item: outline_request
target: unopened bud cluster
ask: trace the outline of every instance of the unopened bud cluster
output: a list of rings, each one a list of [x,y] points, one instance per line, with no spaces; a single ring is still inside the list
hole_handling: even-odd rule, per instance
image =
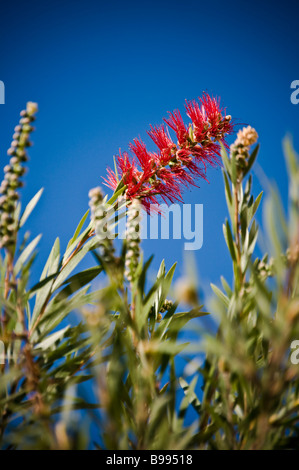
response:
[[[31,126],[35,119],[34,115],[38,109],[36,103],[28,102],[25,110],[20,113],[21,117],[19,125],[15,127],[15,131],[11,145],[7,153],[11,157],[9,164],[4,167],[4,173],[5,175],[0,187],[0,248],[11,246],[15,244],[16,231],[14,214],[17,200],[19,199],[17,189],[23,186],[21,179],[26,170],[24,165],[28,160],[26,149],[31,145],[30,140],[30,133],[35,129]]]
[[[89,204],[91,211],[91,219],[94,226],[95,232],[99,241],[99,245],[101,257],[105,264],[109,265],[114,263],[114,254],[115,250],[111,239],[111,235],[109,229],[107,217],[107,213],[108,213],[106,204],[104,201],[104,196],[101,187],[97,187],[89,190],[89,197],[90,199]]]
[[[128,209],[126,231],[127,249],[125,261],[125,275],[129,282],[133,281],[136,269],[139,261],[140,247],[141,213],[141,203],[136,199],[134,199]]]
[[[273,275],[274,266],[274,262],[273,258],[271,258],[268,264],[266,259],[260,260],[258,260],[256,264],[256,268],[261,278],[264,280]]]
[[[173,306],[173,301],[166,299],[165,300],[162,305],[157,316],[156,321],[160,322],[163,319],[162,314],[168,312]],[[154,318],[155,314],[155,307],[153,306],[150,311],[149,317],[152,318]]]
[[[291,264],[296,264],[299,260],[299,244],[297,243],[288,248],[286,252],[287,261]]]
[[[237,138],[230,148],[232,154],[234,154],[237,162],[244,169],[248,164],[250,146],[254,144],[258,140],[258,135],[255,129],[250,126],[248,126],[238,131]]]
[[[173,304],[173,301],[166,299],[165,300],[161,308],[160,307],[160,312],[163,313],[164,313],[172,308]]]

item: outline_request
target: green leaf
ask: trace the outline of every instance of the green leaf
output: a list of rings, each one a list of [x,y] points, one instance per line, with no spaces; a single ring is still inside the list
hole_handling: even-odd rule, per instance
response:
[[[19,224],[20,227],[22,227],[25,223],[33,210],[38,202],[44,190],[44,188],[41,188],[37,193],[30,201],[26,207],[23,214],[20,219]]]
[[[227,201],[227,205],[230,206],[232,205],[232,196],[229,182],[227,176],[227,175],[224,170],[223,173],[223,174],[225,185],[225,192]]]
[[[179,379],[180,384],[183,390],[186,397],[187,397],[188,401],[193,407],[198,414],[200,415],[201,411],[201,404],[199,400],[194,391],[198,380],[198,376],[195,376],[191,382],[190,385],[182,378]]]
[[[234,225],[235,220],[234,219],[234,203],[231,191],[230,185],[226,172],[223,170],[224,183],[225,187],[225,193],[226,201],[230,217],[231,220]]]
[[[153,254],[146,262],[144,265],[141,273],[138,280],[138,286],[142,294],[143,294],[145,288],[146,276],[148,270],[151,264],[153,259]]]
[[[23,251],[15,264],[14,268],[14,272],[15,276],[17,276],[19,272],[36,247],[42,235],[38,235],[34,240],[32,240],[30,244]]]
[[[177,333],[179,333],[190,320],[203,317],[209,315],[209,312],[201,311],[201,308],[197,308],[192,310],[188,312],[179,312],[172,315],[169,319],[168,324],[161,323],[159,326],[164,327],[162,331],[161,339],[163,338],[165,339],[172,338],[175,340],[177,337]],[[158,334],[161,330],[157,328],[156,332]],[[156,333],[155,335],[156,338]]]
[[[223,303],[227,308],[229,305],[229,298],[215,285],[211,283],[211,285],[210,283],[212,289],[217,296]]]
[[[283,143],[284,152],[287,165],[288,173],[290,178],[292,178],[292,176],[298,172],[298,167],[297,156],[295,151],[293,147],[292,140],[289,135],[288,136],[284,138]]]
[[[41,349],[46,350],[52,347],[56,342],[61,341],[63,337],[64,337],[66,332],[70,327],[70,325],[69,325],[64,328],[48,336],[42,341],[39,343],[35,345],[35,349]]]
[[[232,295],[232,291],[229,285],[223,276],[221,276],[221,282],[223,287],[226,292],[227,296],[230,298]]]
[[[113,156],[113,160],[114,164],[115,174],[117,182],[118,184],[119,182],[119,176],[117,167],[116,160],[115,156]]]
[[[169,291],[172,281],[176,267],[177,263],[175,262],[169,270],[165,277],[165,278],[162,284],[162,294],[161,303],[160,307],[161,307]]]
[[[168,341],[159,342],[155,343],[150,343],[150,348],[151,346],[150,352],[155,353],[164,354],[173,356],[177,355],[183,351],[189,344],[188,342],[184,343],[179,343],[176,341],[172,341],[168,340]]]
[[[60,258],[60,245],[59,238],[56,238],[53,246],[40,278],[40,282],[47,279],[56,274],[58,269]],[[51,291],[51,286],[52,288],[53,280],[52,282],[48,282],[40,288],[37,291],[34,308],[31,319],[29,327],[31,328],[38,316],[43,306]]]
[[[237,181],[237,171],[236,158],[233,152],[231,159],[231,179],[234,186],[236,185]]]
[[[107,202],[107,204],[112,205],[121,194],[126,190],[127,186],[124,185],[122,181],[121,180],[117,187],[113,195]]]
[[[224,237],[226,241],[228,247],[232,257],[233,261],[236,261],[236,250],[232,234],[228,220],[226,220],[226,224],[224,226],[223,224],[223,229]]]
[[[90,211],[88,210],[84,215],[80,221],[75,231],[73,236],[69,242],[67,246],[67,250],[69,247],[69,246],[73,244],[76,240],[79,235],[84,224],[87,218]]]
[[[97,300],[99,296],[99,292],[97,291],[89,294],[87,293],[90,287],[91,286],[87,285],[75,294],[70,298],[65,299],[57,301],[56,297],[48,304],[43,316],[39,323],[40,332],[39,337],[46,335],[65,319],[66,316],[71,312]]]
[[[225,148],[223,144],[221,143],[220,142],[221,150],[221,154],[224,166],[226,170],[229,177],[231,178],[231,163],[229,159]]]
[[[85,243],[85,244],[73,257],[65,266],[61,271],[57,277],[57,278],[54,283],[53,287],[53,291],[61,286],[69,275],[76,267],[85,256],[90,250],[94,249],[97,243],[97,240],[93,237]]]
[[[68,243],[66,250],[63,256],[62,263],[62,264],[68,259],[71,254],[76,248],[81,241],[86,237],[91,230],[92,226],[91,222],[86,229],[78,236],[77,237],[72,243]]]
[[[258,153],[260,145],[258,143],[252,152],[248,160],[248,164],[247,166],[244,170],[243,175],[245,177],[251,169],[254,163]]]
[[[57,275],[57,273],[53,273],[53,274],[40,281],[33,286],[30,290],[29,293],[29,297],[31,298],[35,292],[40,290],[43,287],[50,282],[54,280]]]
[[[248,209],[248,225],[254,216],[258,208],[262,198],[263,192],[262,190],[261,192],[257,197],[253,205],[249,208]]]
[[[76,402],[69,404],[68,407],[70,411],[75,410],[95,410],[101,408],[102,404],[96,404],[88,403],[81,399],[80,400],[76,399]],[[52,409],[51,410],[51,415],[55,414],[59,414],[64,411],[64,407],[62,406],[58,406]],[[87,380],[93,378],[93,376],[91,375],[84,379]]]
[[[63,284],[67,284],[65,288],[59,292],[57,297],[62,298],[69,296],[79,289],[83,287],[87,284],[91,282],[98,274],[102,272],[102,266],[96,266],[83,271],[76,274],[65,280]]]

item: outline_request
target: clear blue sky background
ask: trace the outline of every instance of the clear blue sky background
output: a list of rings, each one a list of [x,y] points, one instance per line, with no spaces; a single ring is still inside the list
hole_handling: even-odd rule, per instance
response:
[[[299,78],[299,62],[298,1],[273,2],[267,1],[238,2],[224,1],[120,1],[108,2],[88,0],[3,2],[0,13],[0,78],[6,85],[6,104],[0,106],[0,162],[3,167],[7,161],[6,153],[20,111],[28,100],[38,101],[40,110],[33,139],[35,144],[30,151],[30,167],[22,197],[25,204],[41,186],[46,190],[28,225],[33,235],[43,234],[32,280],[38,278],[57,234],[65,246],[80,218],[88,208],[88,189],[99,184],[119,147],[126,151],[128,143],[138,136],[145,139],[149,124],[159,124],[168,111],[179,108],[183,111],[184,100],[195,98],[205,91],[220,96],[229,113],[240,122],[255,126],[260,137],[261,149],[258,161],[268,178],[275,180],[286,197],[287,179],[280,142],[287,132],[293,134],[295,144],[299,149],[299,105],[290,104],[291,82]],[[226,213],[221,170],[211,170],[208,174],[210,185],[203,181],[198,189],[194,188],[185,194],[185,203],[201,203],[204,207],[204,245],[195,255],[203,288],[208,291],[209,282],[219,283],[220,275],[231,278],[231,266],[222,233],[222,226]],[[164,257],[168,268],[178,259],[177,277],[183,273],[183,241],[147,241],[143,243],[146,258],[155,252],[155,268]],[[255,178],[255,194],[261,190],[260,185]]]

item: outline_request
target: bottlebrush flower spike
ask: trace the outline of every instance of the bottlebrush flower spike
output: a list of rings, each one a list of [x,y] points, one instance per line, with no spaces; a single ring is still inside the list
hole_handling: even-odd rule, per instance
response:
[[[188,130],[185,125],[181,116],[180,111],[176,110],[172,113],[169,112],[169,118],[164,120],[168,126],[174,130],[177,136],[179,145],[183,146],[187,143],[188,139]]]
[[[205,112],[204,108],[201,109],[198,103],[194,99],[193,101],[187,102],[185,106],[187,114],[193,123],[194,129],[194,135],[195,139],[199,142],[203,141],[206,137],[208,126],[206,119]]]
[[[26,149],[31,146],[30,135],[34,129],[33,124],[38,107],[36,103],[28,102],[25,110],[20,113],[21,118],[18,126],[15,127],[15,131],[11,145],[7,153],[10,157],[10,163],[4,167],[5,176],[0,186],[0,248],[13,249],[16,243],[17,229],[15,218],[16,202],[19,198],[18,189],[24,185],[21,179],[26,171],[25,163],[28,159],[27,153]]]
[[[134,144],[130,143],[129,147],[133,153],[134,153],[138,160],[143,171],[149,174],[151,173],[155,165],[155,161],[154,156],[147,151],[146,146],[143,142],[138,140],[139,139],[133,139]]]
[[[147,132],[148,134],[152,139],[158,147],[160,151],[171,149],[175,145],[171,139],[168,132],[164,125],[163,125],[155,127],[151,126],[151,130]]]
[[[220,102],[220,98],[211,97],[206,93],[199,99],[202,104],[202,109],[206,115],[209,126],[208,133],[210,137],[213,137],[217,140],[223,140],[224,142],[225,135],[233,133],[233,125],[231,122],[231,116],[226,114],[226,110],[221,108]]]
[[[126,152],[116,157],[117,171],[119,176],[108,168],[108,176],[105,180],[106,184],[114,190],[118,187],[120,180],[125,187],[125,196],[128,200],[139,199],[148,212],[151,204],[158,204],[158,196],[165,202],[182,201],[182,189],[191,185],[196,185],[196,177],[206,179],[206,171],[208,166],[214,167],[220,164],[220,142],[227,146],[225,139],[227,135],[233,133],[234,125],[230,116],[226,115],[226,110],[220,106],[220,99],[212,97],[206,93],[197,101],[187,101],[185,106],[187,114],[191,121],[187,127],[184,122],[180,112],[176,110],[163,121],[176,133],[177,143],[172,140],[168,129],[164,124],[156,127],[150,126],[149,135],[158,148],[156,152],[149,152],[144,142],[135,138],[129,147],[133,155],[132,160]]]
[[[148,134],[160,150],[160,153],[158,157],[159,162],[163,165],[168,163],[169,161],[175,153],[176,149],[176,145],[174,143],[171,139],[167,130],[164,125],[156,127],[150,126],[151,130],[147,132]]]

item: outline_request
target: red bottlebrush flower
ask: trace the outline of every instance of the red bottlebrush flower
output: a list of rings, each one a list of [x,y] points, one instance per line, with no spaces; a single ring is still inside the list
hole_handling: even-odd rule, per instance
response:
[[[221,165],[220,152],[220,148],[219,144],[214,142],[208,141],[206,144],[206,141],[203,147],[197,146],[193,147],[192,152],[193,155],[196,161],[201,161],[205,168],[205,171],[208,166],[214,167],[218,167],[216,166]]]
[[[206,179],[206,170],[208,166],[214,167],[220,164],[220,140],[226,145],[225,136],[233,132],[233,126],[230,116],[226,116],[225,109],[221,109],[219,99],[210,97],[206,92],[198,103],[194,101],[186,101],[186,111],[192,122],[188,128],[184,123],[179,110],[168,114],[171,116],[163,121],[177,134],[178,144],[173,142],[165,125],[154,127],[152,125],[148,134],[159,149],[158,153],[148,152],[144,143],[136,138],[129,146],[134,156],[131,161],[127,153],[119,154],[116,160],[119,176],[126,187],[125,192],[127,199],[140,198],[146,211],[150,211],[150,205],[158,203],[158,196],[165,202],[182,201],[181,191],[183,187],[196,186],[195,177]],[[105,181],[114,191],[120,180],[112,170],[108,169],[108,177]]]
[[[169,127],[173,129],[177,136],[179,145],[184,146],[188,141],[188,130],[185,125],[181,116],[180,111],[176,110],[172,113],[169,112],[169,119],[164,119],[164,120],[169,126]]]
[[[129,187],[132,183],[137,182],[142,174],[142,172],[139,172],[137,168],[134,160],[130,161],[129,156],[127,152],[121,154],[121,150],[119,154],[116,158],[117,169],[123,181],[123,183]],[[117,177],[115,173],[108,167],[108,179],[103,178],[105,182],[105,184],[115,190],[119,182]]]
[[[160,155],[157,159],[163,164],[167,164],[174,154],[176,149],[176,145],[174,143],[171,139],[167,130],[164,125],[156,127],[150,126],[151,130],[147,132],[148,134],[160,150]]]
[[[182,200],[181,191],[181,184],[187,184],[187,180],[189,180],[189,176],[187,172],[181,168],[181,173],[177,173],[170,168],[163,167],[159,170],[158,175],[166,190],[167,197],[170,197],[170,200]]]
[[[224,120],[222,121],[222,125],[221,130],[222,136],[221,140],[226,147],[228,148],[228,146],[225,140],[225,136],[228,135],[232,134],[234,131],[234,123],[231,119],[231,116],[225,116]]]
[[[220,100],[216,98],[212,97],[211,97],[206,93],[204,93],[202,98],[199,98],[201,103],[202,103],[204,109],[207,117],[207,119],[212,127],[218,124],[222,117],[220,105]]]
[[[200,177],[207,181],[205,174],[207,165],[206,158],[206,153],[201,147],[197,146],[190,149],[182,149],[177,152],[177,158],[189,171],[191,175],[191,181],[188,181],[188,184],[196,185],[193,180],[193,176]]]
[[[174,147],[175,147],[175,145],[171,139],[164,125],[163,125],[155,127],[151,126],[151,130],[147,132],[157,146],[160,150],[161,151]]]
[[[134,182],[134,178],[139,176],[138,172],[139,173],[134,160],[130,161],[129,156],[127,152],[124,152],[122,156],[121,151],[118,157],[117,155],[117,163],[118,169],[120,172],[122,176],[124,183],[124,184],[129,185],[133,180]]]
[[[189,102],[187,100],[185,107],[188,115],[193,123],[194,127],[194,136],[197,142],[200,142],[205,139],[208,128],[208,123],[206,120],[206,114],[204,108],[201,109],[198,103],[194,100]]]
[[[134,144],[130,143],[129,146],[130,148],[137,158],[143,170],[149,173],[152,171],[155,165],[155,161],[152,154],[148,153],[145,143],[143,143],[140,139],[140,142],[137,138],[133,140]]]
[[[231,116],[226,116],[226,109],[222,108],[221,107],[219,98],[211,97],[206,93],[204,93],[202,98],[199,98],[205,111],[208,121],[210,125],[208,132],[209,136],[213,137],[217,140],[222,141],[226,146],[225,140],[225,136],[232,133],[234,127],[231,121]]]
[[[147,132],[150,137],[155,143],[159,149],[160,153],[157,158],[158,162],[163,165],[167,165],[172,158],[175,154],[177,147],[170,137],[168,131],[163,124],[157,127],[150,126],[151,130]]]
[[[108,166],[107,170],[107,174],[108,172],[107,178],[102,177],[105,182],[104,184],[109,187],[113,190],[114,190],[117,188],[118,182],[116,175]]]

